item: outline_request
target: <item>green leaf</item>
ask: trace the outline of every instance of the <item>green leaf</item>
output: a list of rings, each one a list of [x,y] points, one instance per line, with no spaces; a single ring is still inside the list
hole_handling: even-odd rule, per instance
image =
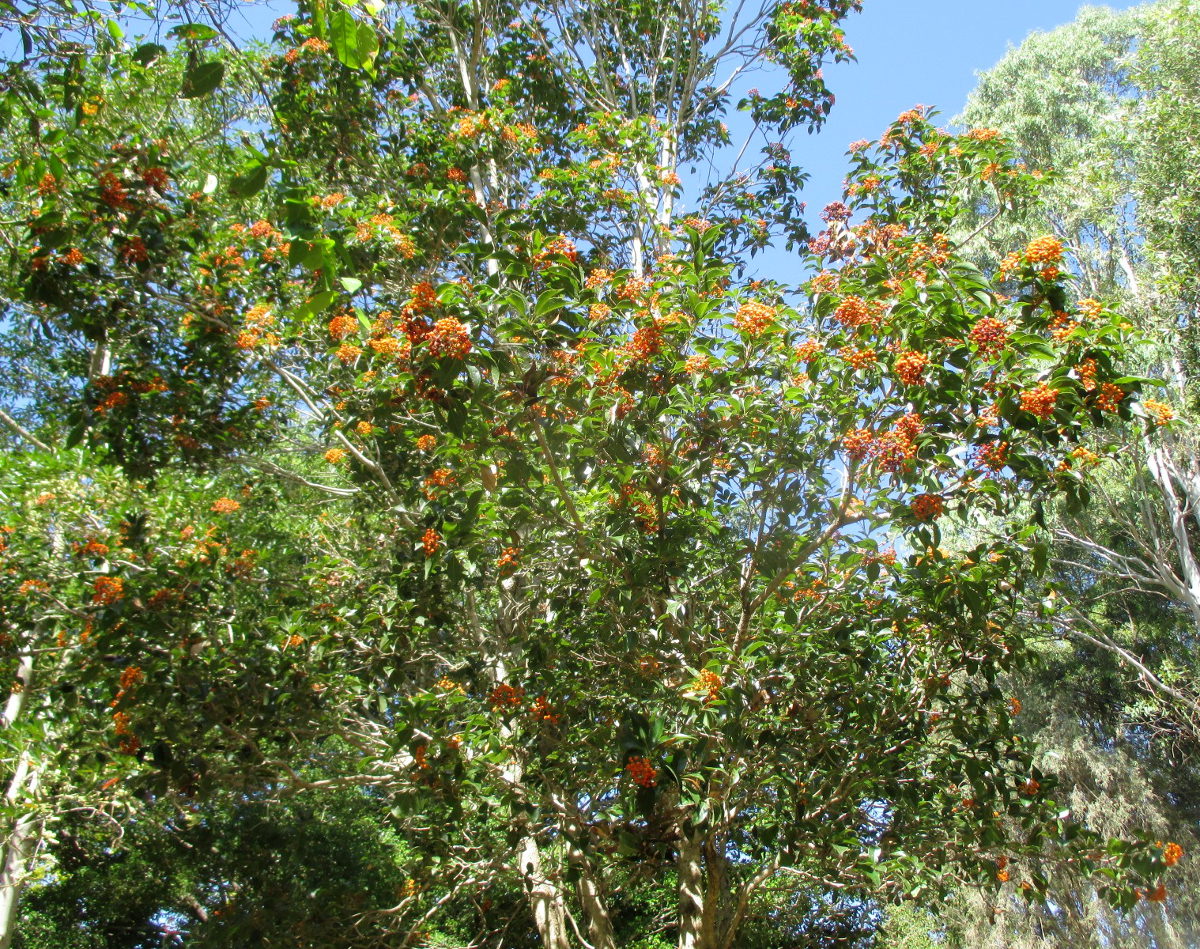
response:
[[[223,63],[216,61],[210,61],[193,66],[185,73],[183,85],[179,97],[187,99],[200,97],[210,93],[218,87],[223,79],[225,68]]]
[[[352,277],[341,277],[340,281],[342,285],[348,292],[353,293],[357,292],[363,286],[363,282],[360,279]]]
[[[146,67],[153,63],[168,52],[165,46],[155,43],[146,43],[137,47],[132,55],[132,59],[140,65]]]
[[[336,57],[341,63],[349,68],[371,70],[379,49],[378,37],[370,24],[357,22],[347,10],[339,9],[330,17],[329,30],[329,41]]]
[[[315,315],[323,311],[337,299],[338,295],[336,291],[324,291],[313,296],[303,305],[296,312],[296,316],[301,318]]]
[[[216,38],[220,35],[217,30],[205,24],[189,23],[175,27],[168,32],[168,36],[179,39],[197,41],[208,41]]]
[[[269,172],[264,164],[256,163],[249,166],[230,181],[229,190],[234,197],[246,198],[258,193],[266,184]]]

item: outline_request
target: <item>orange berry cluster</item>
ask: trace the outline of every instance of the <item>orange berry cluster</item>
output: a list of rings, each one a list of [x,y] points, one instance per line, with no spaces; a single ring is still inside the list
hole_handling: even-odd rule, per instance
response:
[[[466,328],[457,318],[449,317],[437,320],[427,338],[429,353],[436,357],[446,357],[456,359],[462,359],[472,351],[472,341]]]
[[[510,546],[505,548],[498,559],[496,566],[502,575],[507,575],[516,570],[519,564],[520,548]]]
[[[922,493],[913,498],[910,509],[915,519],[922,521],[928,521],[941,515],[944,507],[943,499],[939,495],[928,493]]]
[[[917,447],[911,435],[901,430],[883,433],[874,440],[870,447],[871,458],[882,471],[895,473],[903,470],[916,455]]]
[[[1175,866],[1183,856],[1184,852],[1182,848],[1178,843],[1170,842],[1164,844],[1160,841],[1157,845],[1163,849],[1163,858],[1164,862],[1168,867]]]
[[[1063,257],[1064,247],[1061,241],[1051,236],[1045,236],[1031,241],[1027,246],[1025,252],[1026,259],[1030,265],[1055,262]]]
[[[530,713],[534,720],[542,722],[551,725],[558,724],[560,720],[560,715],[556,713],[546,697],[543,695],[536,698],[533,703]]]
[[[1094,390],[1097,384],[1096,380],[1098,369],[1098,365],[1095,359],[1089,358],[1075,366],[1075,370],[1085,391],[1089,392]]]
[[[633,782],[639,786],[648,788],[655,786],[657,774],[656,770],[645,757],[635,756],[630,758],[626,765],[626,770]]]
[[[351,313],[343,312],[333,317],[328,324],[328,329],[332,339],[341,340],[356,333],[359,327],[357,318]]]
[[[874,435],[867,429],[856,429],[843,437],[842,444],[848,454],[855,458],[861,458],[869,452],[874,441]]]
[[[1125,393],[1117,384],[1107,383],[1101,383],[1096,401],[1097,406],[1103,411],[1116,412],[1120,401],[1125,397]]]
[[[929,363],[929,357],[924,353],[917,351],[908,351],[899,355],[894,362],[894,371],[903,384],[911,386],[923,385],[924,381],[924,372]]]
[[[442,544],[442,539],[439,533],[432,528],[427,528],[424,532],[422,539],[422,543],[424,551],[426,557],[430,557],[437,553]]]
[[[877,362],[878,356],[874,349],[870,348],[859,349],[849,346],[839,348],[839,355],[856,370],[862,369]]]
[[[1143,898],[1150,902],[1165,902],[1166,898],[1166,885],[1160,882],[1154,890],[1146,890],[1134,889],[1135,896],[1140,899]]]
[[[82,556],[86,556],[102,558],[107,556],[109,552],[109,546],[102,542],[96,540],[92,540],[78,548],[77,552]]]
[[[211,507],[212,512],[222,514],[233,513],[240,509],[241,505],[239,501],[225,497],[216,500]]]
[[[821,343],[814,339],[810,339],[795,347],[795,355],[798,361],[809,361],[823,348]]]
[[[994,440],[974,447],[973,456],[973,462],[992,471],[999,471],[1005,467],[1008,462],[1008,455],[1010,447],[1009,442]]]
[[[343,343],[334,353],[335,357],[344,365],[351,365],[362,355],[363,351],[360,347],[347,343]]]
[[[989,317],[985,317],[976,322],[969,334],[969,338],[978,348],[980,354],[986,357],[990,357],[997,354],[1007,346],[1009,339],[1009,327],[1006,322]]]
[[[1170,405],[1153,399],[1145,399],[1142,403],[1146,410],[1152,414],[1158,424],[1166,424],[1175,418],[1174,411]]]
[[[852,328],[873,322],[876,314],[876,309],[860,297],[851,295],[845,298],[834,311],[834,316],[837,321],[847,328]]]
[[[488,699],[489,703],[493,709],[512,708],[520,706],[524,699],[525,691],[523,687],[515,687],[505,683],[500,683],[490,691]]]
[[[734,327],[739,331],[750,337],[758,337],[767,330],[776,320],[777,312],[775,308],[757,301],[748,301],[740,306],[733,319]]]
[[[140,739],[131,732],[129,715],[122,711],[113,712],[114,731],[119,740],[119,747],[123,753],[131,755],[136,754],[140,747]]]
[[[346,456],[347,452],[343,449],[339,447],[334,447],[327,450],[323,456],[326,461],[331,464],[339,464]]]
[[[655,323],[637,329],[625,347],[625,351],[636,361],[647,361],[661,351],[663,339],[660,329]]]
[[[706,691],[708,696],[707,700],[711,702],[719,698],[721,688],[723,684],[722,678],[716,673],[710,670],[703,670],[699,675],[693,686],[696,691]]]
[[[618,297],[623,300],[632,301],[641,297],[650,286],[650,280],[647,278],[642,278],[628,277],[616,291]]]
[[[101,605],[107,605],[118,601],[124,597],[123,580],[118,577],[102,576],[96,578],[93,584],[93,591],[92,602]]]
[[[432,500],[437,494],[438,489],[448,489],[454,487],[457,483],[457,478],[451,470],[446,468],[438,468],[423,480],[423,490],[427,498]]]
[[[1022,410],[1027,411],[1041,419],[1048,419],[1053,415],[1058,392],[1046,383],[1042,383],[1035,387],[1022,393],[1020,402]]]

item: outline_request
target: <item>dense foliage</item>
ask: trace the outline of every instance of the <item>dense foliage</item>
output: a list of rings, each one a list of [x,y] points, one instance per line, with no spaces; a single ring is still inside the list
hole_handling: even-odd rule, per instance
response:
[[[12,901],[27,891],[25,944],[131,945],[174,937],[195,945],[750,946],[868,944],[887,904],[947,899],[968,889],[1040,905],[1057,879],[1081,880],[1119,911],[1162,899],[1181,848],[1150,821],[1111,828],[1066,803],[1019,728],[1023,702],[1011,685],[1058,620],[1047,510],[1082,511],[1116,431],[1156,440],[1169,419],[1152,383],[1128,369],[1141,340],[1127,316],[1074,285],[1066,237],[1032,232],[1006,248],[998,277],[979,265],[978,207],[999,221],[1030,221],[1043,180],[993,127],[948,134],[920,107],[850,150],[846,199],[823,209],[821,233],[806,231],[788,133],[819,127],[833,102],[820,65],[852,56],[840,28],[856,2],[794,2],[723,12],[716,4],[443,3],[328,5],[318,0],[275,22],[269,45],[239,48],[217,10],[141,34],[135,20],[48,6],[3,13],[25,50],[6,72],[3,216],[12,222],[4,280],[6,424],[13,451],[2,464],[4,650],[16,683],[4,717],[9,778],[2,938],[13,939]],[[810,279],[800,287],[745,277],[747,258],[773,240],[804,253]],[[742,75],[767,65],[774,91],[733,94]],[[738,152],[722,116],[736,106],[753,131]],[[129,881],[98,902],[95,883],[125,863]],[[731,156],[762,147],[749,168]]]

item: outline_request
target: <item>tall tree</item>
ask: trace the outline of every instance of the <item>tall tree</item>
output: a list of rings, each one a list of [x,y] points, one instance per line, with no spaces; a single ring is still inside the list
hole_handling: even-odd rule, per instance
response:
[[[1118,906],[1160,896],[1177,848],[1149,837],[1107,841],[1065,815],[1011,726],[1018,707],[997,683],[1029,654],[1017,614],[1047,565],[1045,539],[1027,517],[1028,497],[1081,496],[1091,432],[1137,411],[1142,383],[1118,369],[1132,335],[1119,314],[1072,298],[1058,238],[1033,238],[1011,259],[1012,293],[1002,294],[950,238],[969,182],[985,177],[1003,214],[1037,187],[994,134],[944,135],[916,108],[854,151],[847,199],[825,209],[826,230],[807,243],[816,277],[801,289],[742,279],[739,265],[768,237],[799,241],[797,169],[780,137],[820,123],[832,102],[819,66],[849,54],[839,26],[853,2],[768,4],[722,21],[717,5],[417,3],[394,12],[311,3],[275,28],[287,51],[243,56],[222,42],[222,24],[180,23],[173,45],[43,46],[40,88],[70,83],[70,98],[8,96],[30,133],[15,138],[13,218],[23,222],[6,277],[13,324],[38,325],[73,353],[79,398],[65,426],[34,392],[17,435],[35,455],[71,460],[71,498],[93,485],[94,454],[66,455],[75,441],[104,456],[122,515],[88,522],[80,504],[60,526],[90,561],[39,547],[25,487],[5,579],[24,606],[7,619],[15,655],[46,654],[105,698],[86,697],[91,751],[126,793],[187,800],[218,787],[370,788],[422,862],[388,918],[406,945],[464,896],[518,880],[541,946],[617,945],[616,899],[629,867],[675,874],[674,908],[661,927],[681,949],[737,946],[758,915],[826,893],[889,900],[941,895],[968,880],[1038,898],[1057,864],[1102,876],[1101,892]],[[702,212],[677,215],[686,164],[720,158],[733,79],[769,60],[782,87],[739,104],[770,138],[757,170],[728,170],[694,196]],[[995,517],[997,536],[960,556],[941,549],[939,519]],[[319,742],[337,743],[317,781],[304,768]],[[883,530],[904,538],[906,554],[880,548]],[[9,891],[30,863],[18,850]],[[248,95],[258,112],[229,114]],[[1061,334],[1060,311],[1080,324]]]

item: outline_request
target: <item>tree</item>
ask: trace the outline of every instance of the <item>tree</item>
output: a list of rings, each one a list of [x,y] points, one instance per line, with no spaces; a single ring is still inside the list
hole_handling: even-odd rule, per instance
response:
[[[1157,113],[1165,121],[1186,122],[1187,103],[1160,94],[1148,63],[1175,25],[1169,3],[1116,12],[1086,8],[1070,26],[1031,36],[982,77],[960,122],[997,129],[1031,168],[1044,169],[1051,180],[1046,205],[1031,206],[1006,229],[986,231],[978,255],[986,266],[999,266],[1013,239],[1051,229],[1072,246],[1071,265],[1089,292],[1135,315],[1150,339],[1138,356],[1144,371],[1169,379],[1167,393],[1152,404],[1164,424],[1131,426],[1122,433],[1123,453],[1099,466],[1089,480],[1092,502],[1086,509],[1059,508],[1053,512],[1057,636],[1041,645],[1042,661],[1024,673],[1019,688],[1029,700],[1021,734],[1037,742],[1066,783],[1062,791],[1077,812],[1094,814],[1107,833],[1120,834],[1123,827],[1155,825],[1160,836],[1179,840],[1189,850],[1195,806],[1194,738],[1197,704],[1189,684],[1196,665],[1194,597],[1189,591],[1196,553],[1187,520],[1194,419],[1187,301],[1178,293],[1187,268],[1161,251],[1157,233],[1170,226],[1166,211],[1146,198],[1159,174],[1145,127]],[[984,901],[965,899],[962,911],[941,922],[964,943],[1040,944],[1047,938],[1084,945],[1122,939],[1141,945],[1151,932],[1157,945],[1187,945],[1197,924],[1188,901],[1169,894],[1165,907],[1145,906],[1127,917],[1114,915],[1095,898],[1090,882],[1060,876],[1049,910],[1005,912],[1005,925],[995,928],[995,908]],[[995,210],[981,187],[975,195],[980,220]]]
[[[1046,542],[1024,502],[1081,493],[1092,430],[1133,414],[1143,382],[1118,369],[1133,336],[1122,316],[1070,296],[1061,240],[1039,236],[1012,254],[1013,294],[1003,296],[950,237],[974,180],[985,179],[1002,213],[1030,199],[1036,184],[993,133],[941,134],[919,108],[902,114],[879,141],[853,147],[851,187],[808,247],[815,276],[800,290],[741,277],[745,257],[771,237],[805,239],[796,191],[803,176],[777,137],[820,122],[832,103],[819,64],[850,55],[839,26],[852,2],[767,5],[722,22],[718,6],[415,4],[394,13],[311,4],[276,26],[285,54],[241,54],[220,44],[221,24],[176,26],[177,51],[108,41],[91,56],[46,44],[39,81],[81,86],[67,105],[9,95],[8,106],[35,120],[14,162],[13,216],[25,227],[7,279],[13,323],[46,327],[52,348],[92,354],[73,382],[83,394],[66,427],[35,397],[16,435],[55,460],[77,441],[121,469],[139,515],[58,528],[94,558],[78,566],[15,531],[7,580],[24,606],[6,620],[18,655],[37,648],[115,697],[114,736],[89,735],[124,793],[188,801],[217,787],[370,788],[420,863],[389,921],[413,945],[463,896],[517,880],[541,946],[616,946],[618,890],[630,873],[675,875],[674,910],[659,928],[682,949],[732,947],[773,908],[939,896],[968,881],[1040,897],[1056,864],[1103,876],[1101,892],[1119,906],[1158,896],[1177,849],[1149,838],[1106,841],[1064,815],[1011,725],[1019,704],[997,684],[1029,654],[1015,615],[1046,567]],[[699,191],[700,212],[676,215],[686,163],[719,159],[730,140],[721,120],[734,78],[769,59],[782,88],[739,103],[768,139],[759,169],[724,174]],[[959,557],[941,549],[939,520],[994,517],[998,536]],[[240,127],[225,109],[260,84],[266,107]],[[86,621],[89,643],[44,641]],[[327,778],[304,773],[322,742]],[[1078,317],[1077,331],[1057,333],[1060,310]],[[248,77],[234,94],[219,91],[226,74]],[[215,115],[222,139],[200,139]]]

